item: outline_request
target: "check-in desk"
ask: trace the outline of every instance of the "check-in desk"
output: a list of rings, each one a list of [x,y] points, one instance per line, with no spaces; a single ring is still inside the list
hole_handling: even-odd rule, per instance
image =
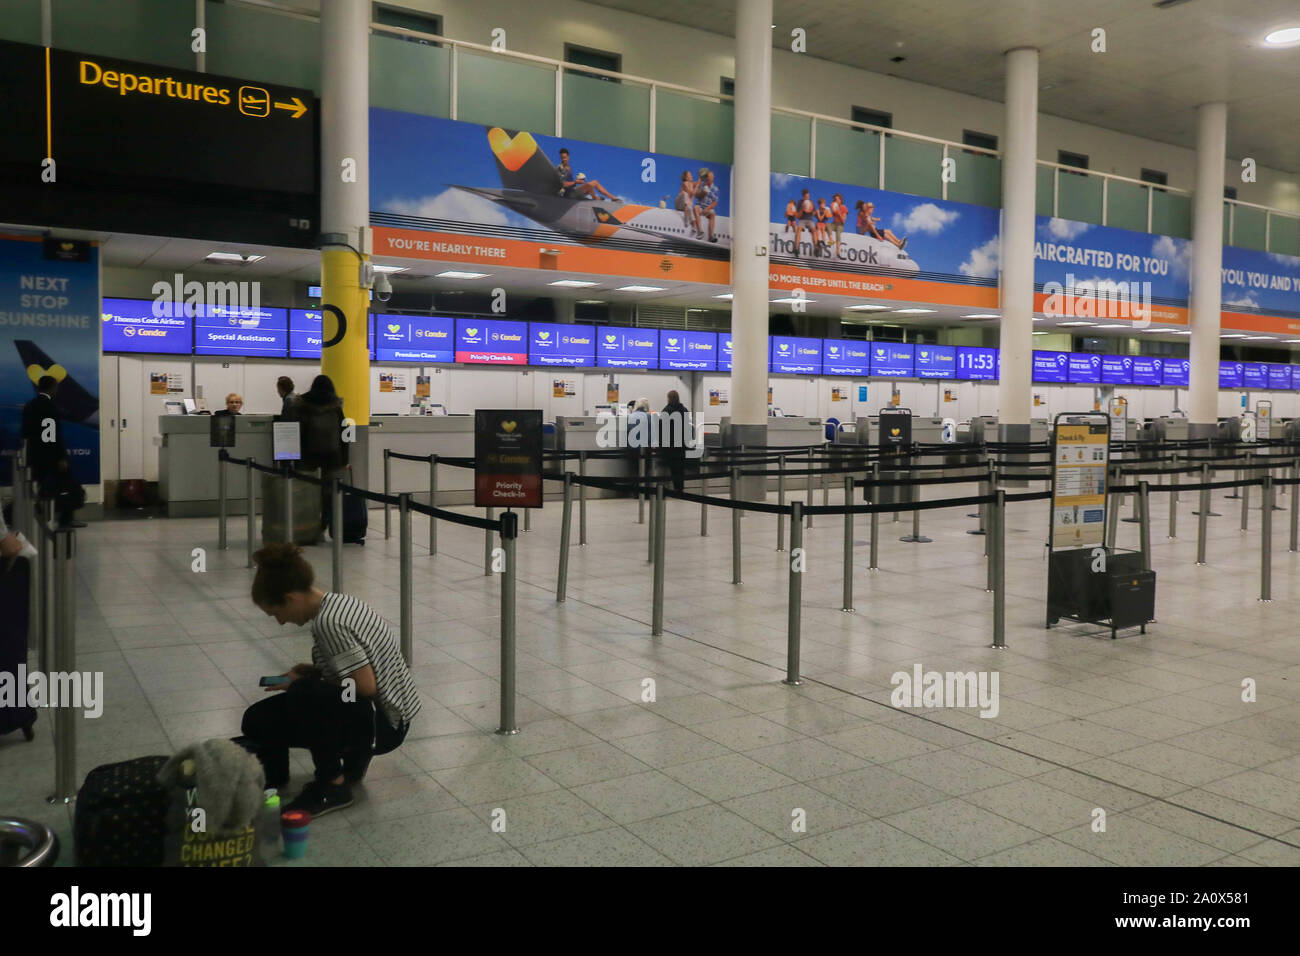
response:
[[[202,415],[184,416],[163,415],[158,417],[161,442],[159,449],[159,495],[169,517],[198,517],[215,516],[218,511],[218,449],[210,446],[211,416]],[[243,459],[252,456],[260,463],[272,464],[272,416],[258,415],[235,415],[235,445],[227,450],[231,456]],[[246,484],[242,469],[226,465],[226,489],[228,514],[246,514]]]
[[[625,447],[630,426],[636,419],[629,416],[556,416],[554,448],[562,452],[600,452],[600,455],[588,455],[585,465],[585,474],[590,477],[609,478],[627,478],[637,474],[638,450]],[[554,463],[548,470],[568,471],[578,475],[581,466],[578,457]],[[585,492],[588,497],[611,496],[613,492],[589,487]],[[547,491],[558,498],[562,493],[561,486],[553,481]],[[622,448],[622,455],[608,455],[609,451]],[[653,448],[648,451],[652,462],[658,450]],[[610,436],[614,437],[614,444],[610,443]],[[652,425],[663,426],[652,420]],[[651,439],[647,433],[645,440]]]
[[[819,447],[826,443],[824,420],[820,418],[795,416],[782,417],[770,416],[766,419],[766,445],[771,448],[786,448]],[[731,422],[730,416],[726,416],[721,419],[719,433],[721,446],[727,446]]]
[[[449,415],[445,416],[377,416],[372,418],[368,429],[366,457],[370,489],[383,491],[383,462],[385,449],[404,454],[424,456],[435,454],[441,457],[472,458],[474,454],[474,415]],[[438,505],[464,504],[473,502],[474,473],[472,468],[439,464],[437,469]],[[430,468],[428,462],[413,462],[392,458],[389,463],[389,493],[427,493],[430,486]]]

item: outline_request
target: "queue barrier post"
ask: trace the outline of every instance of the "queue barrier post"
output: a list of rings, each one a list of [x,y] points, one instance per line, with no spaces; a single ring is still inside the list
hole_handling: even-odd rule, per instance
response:
[[[1178,487],[1178,476],[1176,472],[1170,475],[1170,479],[1174,489],[1169,496],[1169,524],[1167,537],[1172,540],[1177,538],[1177,508],[1179,496]],[[1177,457],[1175,454],[1174,459],[1175,468],[1177,463]]]
[[[645,524],[645,497],[643,490],[646,483],[647,471],[646,449],[641,447],[638,451],[638,463],[637,467],[638,487],[636,494],[638,505],[638,524]]]
[[[800,673],[801,611],[801,589],[803,569],[802,543],[803,539],[802,517],[803,503],[794,500],[791,507],[790,554],[788,580],[787,664],[787,675],[783,682],[788,685],[797,686],[802,683]]]
[[[708,536],[708,506],[707,501],[701,499],[700,510],[700,536]],[[707,478],[700,477],[700,495],[702,499],[706,498],[708,493],[707,489],[708,483]],[[704,471],[706,466],[701,462],[701,471]]]
[[[992,508],[992,535],[995,539],[996,560],[994,564],[995,571],[993,581],[994,604],[993,647],[999,649],[1005,649],[1005,534],[1006,492],[998,488],[995,492],[995,501]]]
[[[58,631],[57,579],[58,575],[55,537],[51,529],[54,518],[53,500],[45,499],[38,502],[39,509],[36,527],[39,542],[38,557],[40,562],[41,612],[41,628],[39,658],[42,672],[49,673],[57,668],[56,653],[56,642]]]
[[[1248,530],[1248,520],[1250,489],[1250,485],[1242,485],[1240,489],[1241,507],[1241,523],[1240,528],[1243,532]],[[1245,480],[1249,480],[1250,470],[1244,470],[1238,473],[1244,476]],[[1253,456],[1253,452],[1246,452],[1247,465]]]
[[[929,543],[933,540],[921,534],[920,521],[921,512],[919,508],[915,508],[912,513],[912,533],[900,537],[900,541],[911,543]],[[922,496],[922,486],[918,484],[911,484],[910,488],[911,494],[909,495],[912,504],[919,504]]]
[[[1293,485],[1290,506],[1290,534],[1289,551],[1294,552],[1300,549],[1300,499],[1300,494],[1297,494]],[[1292,480],[1300,479],[1300,464],[1292,465]]]
[[[56,603],[53,631],[53,671],[68,675],[76,671],[76,606],[75,535],[72,530],[59,528],[50,535],[53,553],[52,574]],[[55,777],[54,792],[46,802],[69,804],[76,797],[78,787],[76,776],[76,729],[79,716],[70,705],[55,709]]]
[[[986,535],[988,505],[982,501],[977,507],[978,529],[968,530],[967,534],[978,535]],[[979,493],[981,497],[992,494],[992,460],[986,460],[986,466],[985,475],[981,477],[979,485]]]
[[[557,603],[564,603],[566,599],[568,565],[571,530],[572,492],[572,474],[566,470],[563,474],[562,482],[563,488],[563,498],[560,540],[560,552],[557,576],[556,597]]]
[[[497,733],[503,735],[513,735],[519,732],[515,717],[516,677],[516,590],[517,586],[516,567],[516,545],[518,534],[517,514],[507,509],[500,519],[500,544],[505,558],[501,581],[500,606],[500,634],[501,638],[500,659],[500,724]]]
[[[854,480],[851,475],[845,475],[844,480],[844,499],[845,503],[843,559],[843,590],[842,611],[853,612],[853,572],[854,516],[851,509],[852,503]],[[778,526],[782,523],[778,517]]]
[[[386,499],[391,494],[390,490],[391,482],[390,449],[385,448],[383,452],[383,493]],[[384,505],[384,540],[390,539],[391,533],[391,522],[389,501],[385,500]]]
[[[1136,499],[1138,507],[1140,521],[1139,525],[1140,547],[1142,558],[1142,569],[1148,572],[1151,568],[1150,539],[1150,519],[1149,482],[1143,479],[1139,484],[1139,490]]]
[[[247,567],[251,568],[255,565],[253,556],[255,547],[256,527],[256,501],[254,475],[254,458],[250,455],[246,461],[246,498],[247,502],[246,527]]]
[[[1104,543],[1106,547],[1113,550],[1116,545],[1118,528],[1119,514],[1122,508],[1122,496],[1117,492],[1111,492],[1109,504],[1107,511],[1107,529]],[[1111,468],[1111,482],[1117,485],[1122,478],[1122,473],[1119,468]]]
[[[226,453],[224,447],[218,454],[217,470],[218,500],[218,548],[223,551],[227,549],[227,492],[226,481],[227,477],[226,464]]]
[[[873,571],[878,570],[879,530],[879,512],[873,511],[870,518],[870,551],[869,570]],[[878,460],[872,464],[872,482],[879,481],[880,467]],[[877,503],[879,497],[877,485],[873,484],[870,501],[873,505]]]
[[[665,487],[661,484],[656,487],[655,497],[652,503],[654,538],[654,549],[652,624],[652,636],[661,636],[663,632],[663,619],[665,556],[665,529],[666,507]]]
[[[331,506],[331,520],[332,588],[335,593],[341,593],[343,589],[342,576],[343,511],[342,503],[343,499],[340,479],[336,477],[331,480],[330,490]]]
[[[808,453],[808,460],[807,465],[808,469],[807,478],[806,500],[805,507],[811,506],[815,503],[813,499],[814,493],[814,476],[813,472],[814,460],[811,446]],[[810,513],[806,515],[806,528],[812,528],[813,524],[813,515]]]
[[[413,665],[413,613],[412,548],[410,496],[407,492],[399,495],[399,549],[400,559],[399,570],[400,592],[400,643],[402,656],[408,667]]]
[[[284,487],[283,513],[284,529],[284,541],[289,544],[294,544],[294,524],[292,464],[286,461],[282,467],[281,477]]]
[[[781,453],[778,457],[778,506],[785,506],[785,474],[786,462],[785,455]],[[785,527],[783,521],[777,520],[777,552],[783,552],[785,548]]]
[[[742,583],[741,574],[741,509],[734,507],[731,510],[733,585],[738,585]],[[734,503],[737,499],[739,480],[739,468],[734,466],[731,470],[731,477],[730,500]]]
[[[587,522],[586,489],[585,482],[579,482],[579,545],[583,547],[587,546]],[[579,478],[586,478],[586,451],[579,451]]]
[[[492,572],[493,537],[491,527],[484,530],[484,555],[483,570],[484,576],[490,576]],[[488,521],[494,520],[495,514],[495,508],[491,507],[487,507],[485,516]]]
[[[1264,602],[1271,602],[1272,524],[1272,514],[1274,498],[1273,476],[1267,472],[1263,479],[1261,499],[1261,589],[1259,601]]]
[[[437,455],[432,453],[429,457],[430,463],[429,480],[430,494],[430,508],[436,508],[437,486]],[[437,553],[437,519],[435,515],[429,514],[429,551],[432,556]]]
[[[1209,488],[1203,487],[1200,493],[1198,516],[1198,532],[1196,565],[1201,566],[1206,565],[1207,537],[1207,526],[1211,503],[1211,492]],[[1203,462],[1201,466],[1201,483],[1204,485],[1209,483],[1210,477],[1209,463]]]

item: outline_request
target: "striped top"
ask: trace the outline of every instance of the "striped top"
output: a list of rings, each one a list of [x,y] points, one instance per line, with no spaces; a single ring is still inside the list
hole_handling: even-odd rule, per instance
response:
[[[421,709],[418,691],[387,622],[365,603],[353,597],[339,593],[326,593],[323,598],[318,612],[312,621],[312,660],[329,678],[339,680],[368,664],[374,669],[377,688],[375,702],[395,729],[408,724]]]

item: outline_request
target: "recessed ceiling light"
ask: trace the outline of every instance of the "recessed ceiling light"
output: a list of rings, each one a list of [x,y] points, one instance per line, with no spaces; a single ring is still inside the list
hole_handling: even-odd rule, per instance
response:
[[[262,255],[250,255],[246,256],[238,253],[222,252],[214,252],[209,254],[205,257],[205,261],[224,262],[236,262],[245,264],[260,261],[266,257]]]
[[[1032,335],[1045,335],[1050,334],[1046,331],[1034,331],[1033,330]]]
[[[1032,319],[1033,322],[1039,322],[1044,321],[1044,318],[1035,316]]]
[[[603,305],[607,304],[605,300],[576,300],[577,304],[596,305]]]
[[[1300,41],[1300,27],[1290,27],[1271,32],[1265,38],[1266,43],[1272,45],[1281,45],[1288,44]]]
[[[886,306],[873,304],[866,304],[864,305],[858,305],[847,307],[850,311],[869,311],[886,310],[890,307]]]
[[[726,293],[713,296],[713,298],[728,300],[730,300],[734,297],[732,293]]]
[[[1192,334],[1190,330],[1175,330],[1170,334],[1185,335],[1190,335]]]
[[[619,287],[614,291],[639,292],[645,292],[664,291],[664,287],[658,287],[643,285],[627,285],[629,286]]]
[[[571,280],[567,279],[552,281],[549,285],[560,287],[575,288],[596,286],[595,285],[599,284],[593,281],[577,280]]]
[[[1286,339],[1288,340],[1283,340],[1284,344],[1293,344],[1300,343],[1300,339]]]
[[[773,299],[769,302],[776,304],[813,303],[817,301],[804,297],[800,297],[788,296],[788,297]]]
[[[484,273],[461,271],[452,270],[437,274],[437,278],[462,279],[476,279],[485,277],[489,275]]]
[[[1096,326],[1099,329],[1128,328],[1129,326],[1122,324],[1104,324]]]
[[[1237,333],[1221,333],[1220,338],[1243,338],[1247,337],[1243,334]]]
[[[1067,322],[1061,322],[1057,325],[1064,327],[1076,327],[1091,326],[1095,323],[1084,321],[1071,321]]]
[[[1273,340],[1274,336],[1260,335],[1254,336],[1244,336],[1248,340]]]
[[[937,310],[917,308],[911,308],[907,309],[900,309],[894,310],[896,314],[922,314],[933,313]]]
[[[407,267],[402,267],[387,265],[379,265],[377,264],[373,266],[374,271],[385,273],[397,273],[407,271]]]
[[[975,314],[970,314],[962,316],[963,319],[983,319],[1000,318],[1000,314],[984,313],[979,313]]]

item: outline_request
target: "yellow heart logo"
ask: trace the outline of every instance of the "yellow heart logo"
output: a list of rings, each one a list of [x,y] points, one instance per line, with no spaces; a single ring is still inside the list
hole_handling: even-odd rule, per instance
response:
[[[511,433],[516,429],[517,425],[516,421],[511,420],[502,422],[501,425],[502,429],[507,433]]]
[[[43,368],[37,364],[32,364],[27,367],[27,373],[29,378],[34,384],[38,383],[40,378],[46,375],[50,375],[58,381],[61,382],[67,377],[68,373],[62,366],[56,363],[48,368]]]
[[[512,139],[503,129],[494,127],[488,133],[489,144],[499,161],[510,171],[517,171],[536,151],[538,147],[531,134],[525,131],[519,133]]]
[[[387,328],[390,333],[399,333],[401,328],[400,324],[388,324]]]
[[[896,427],[891,429],[891,437],[898,437],[900,434],[900,429]]]

